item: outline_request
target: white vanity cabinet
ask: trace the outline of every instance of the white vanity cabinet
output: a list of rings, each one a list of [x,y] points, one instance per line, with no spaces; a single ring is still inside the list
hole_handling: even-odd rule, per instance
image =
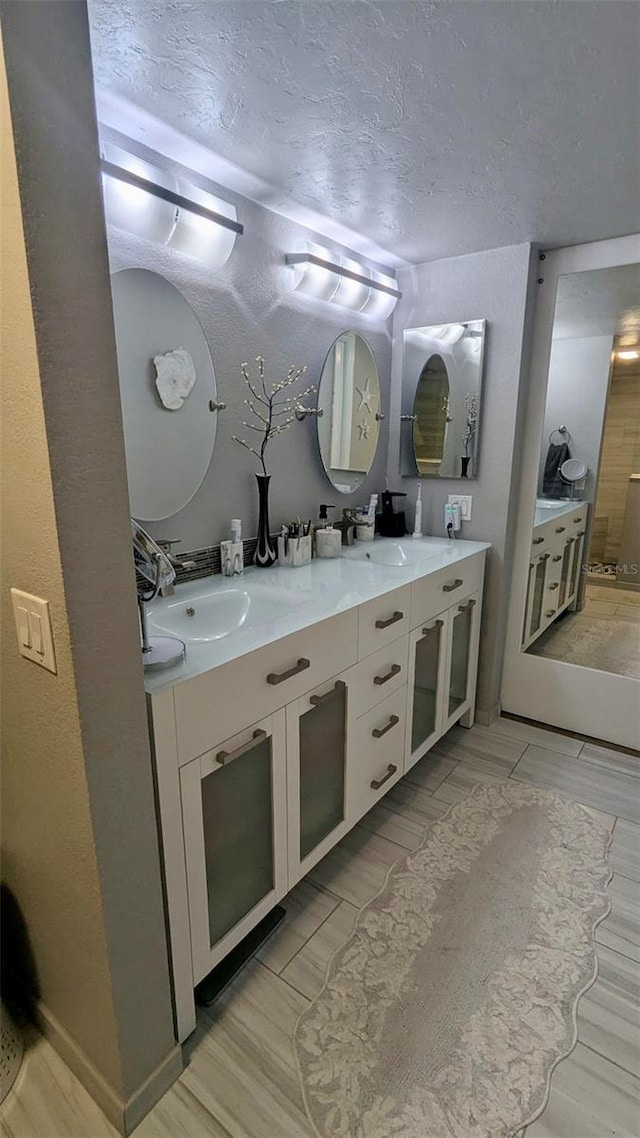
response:
[[[404,572],[411,580],[394,588],[390,571],[312,567],[326,614],[291,633],[171,684],[150,684],[149,705],[153,739],[174,986],[177,1038],[183,1041],[195,1025],[193,989],[457,720],[472,725],[486,545],[461,543],[439,550],[439,568]],[[337,613],[322,574],[348,580],[348,607]],[[356,584],[366,599],[354,604]],[[345,584],[337,599],[344,606]]]
[[[533,532],[522,642],[524,650],[530,646],[553,622],[564,611],[576,602],[580,584],[588,508],[585,502],[572,507],[568,502],[563,511],[555,518],[536,525]]]

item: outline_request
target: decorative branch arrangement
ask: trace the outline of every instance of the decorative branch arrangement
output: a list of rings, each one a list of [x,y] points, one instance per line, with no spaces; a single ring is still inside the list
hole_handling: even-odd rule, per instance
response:
[[[464,433],[462,439],[465,450],[465,454],[469,454],[470,448],[477,429],[478,411],[478,394],[466,393],[464,399],[464,405],[467,414]]]
[[[261,435],[263,440],[254,447],[245,440],[236,435],[232,436],[234,440],[257,457],[262,465],[263,474],[267,476],[265,456],[268,444],[271,439],[287,430],[295,420],[295,408],[299,401],[315,391],[313,385],[295,395],[286,393],[301,377],[307,370],[306,366],[297,369],[292,364],[285,379],[271,385],[269,390],[265,378],[265,362],[263,357],[259,356],[255,358],[258,366],[258,380],[252,380],[247,362],[241,365],[241,371],[251,395],[245,402],[257,422],[243,421],[243,426]]]

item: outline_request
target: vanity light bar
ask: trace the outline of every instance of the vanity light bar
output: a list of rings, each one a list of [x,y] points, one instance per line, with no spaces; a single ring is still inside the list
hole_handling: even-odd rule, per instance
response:
[[[224,215],[197,203],[173,191],[137,175],[102,158],[100,164],[101,171],[107,176],[146,192],[184,210],[213,222],[240,235],[245,231],[242,224]]]
[[[398,299],[402,298],[402,292],[383,283],[347,268],[339,264],[324,259],[312,253],[286,254],[286,265],[293,265],[307,263],[312,264],[340,276],[348,278],[373,289]]]

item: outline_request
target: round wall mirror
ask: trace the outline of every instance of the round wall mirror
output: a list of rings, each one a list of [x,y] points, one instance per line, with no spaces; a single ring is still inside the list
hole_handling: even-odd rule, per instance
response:
[[[439,475],[443,459],[451,417],[450,410],[450,388],[448,372],[443,358],[436,353],[428,358],[421,371],[416,390],[413,411],[413,446],[416,466],[420,476]]]
[[[181,293],[164,277],[145,269],[129,268],[114,274],[111,281],[131,516],[144,521],[155,521],[174,515],[192,499],[208,471],[214,447],[218,412],[210,410],[210,402],[216,400],[215,376],[209,348],[198,319]]]
[[[378,442],[380,425],[380,384],[375,360],[367,343],[358,333],[347,331],[339,336],[332,345],[325,360],[318,389],[318,407],[324,413],[317,420],[318,438],[321,456],[325,471],[334,488],[340,493],[351,494],[362,485],[374,461]]]

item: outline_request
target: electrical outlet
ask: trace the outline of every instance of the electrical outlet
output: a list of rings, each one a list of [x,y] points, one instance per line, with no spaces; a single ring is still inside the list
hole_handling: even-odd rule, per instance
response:
[[[472,495],[454,495],[448,495],[448,504],[459,504],[460,508],[460,517],[462,521],[471,521],[472,517]]]

